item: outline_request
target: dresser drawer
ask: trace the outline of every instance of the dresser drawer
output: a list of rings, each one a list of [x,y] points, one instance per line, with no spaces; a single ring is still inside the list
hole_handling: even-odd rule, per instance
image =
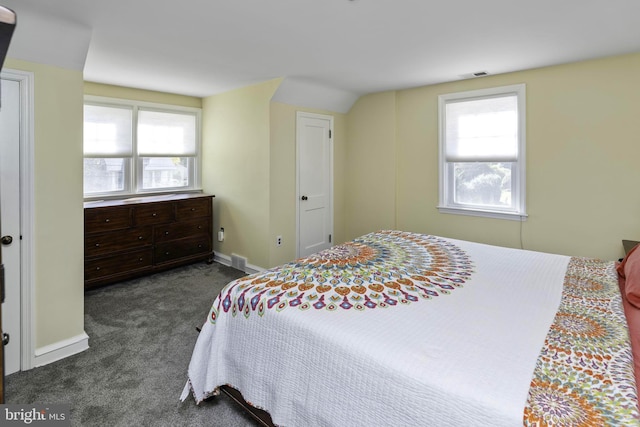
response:
[[[135,207],[134,216],[135,225],[141,224],[145,225],[160,224],[174,221],[174,203],[152,203],[150,204],[144,204]]]
[[[165,225],[158,225],[154,227],[154,242],[159,243],[184,238],[192,237],[204,234],[208,236],[210,235],[210,228],[211,218],[200,218],[194,220],[174,223]]]
[[[108,256],[92,260],[85,260],[85,281],[122,273],[144,269],[152,267],[152,248],[148,249]]]
[[[173,241],[157,245],[154,252],[154,263],[161,263],[185,257],[188,257],[211,252],[211,241],[208,235],[203,235],[198,237]]]
[[[183,220],[187,220],[191,218],[202,217],[211,217],[211,197],[204,197],[188,200],[184,200],[177,202],[176,214],[176,218],[178,221]]]
[[[139,247],[150,246],[152,243],[152,226],[147,226],[114,232],[94,234],[85,236],[85,256],[90,257],[124,250],[133,249]]]
[[[131,207],[105,207],[103,208],[97,208],[85,209],[84,213],[85,219],[85,233],[89,233],[96,232],[123,229],[128,228],[131,224]]]

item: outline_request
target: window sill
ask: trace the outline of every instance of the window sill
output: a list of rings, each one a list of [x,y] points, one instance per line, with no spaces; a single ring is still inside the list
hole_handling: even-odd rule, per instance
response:
[[[125,200],[145,197],[164,196],[176,194],[201,193],[203,192],[203,188],[195,188],[178,190],[174,189],[168,189],[165,191],[151,191],[135,193],[129,193],[109,194],[90,196],[84,197],[84,202],[99,202],[107,200]]]
[[[526,221],[528,215],[524,213],[507,212],[484,210],[465,208],[458,208],[439,206],[437,208],[440,213],[462,215],[484,217],[488,218],[509,220],[516,221]]]

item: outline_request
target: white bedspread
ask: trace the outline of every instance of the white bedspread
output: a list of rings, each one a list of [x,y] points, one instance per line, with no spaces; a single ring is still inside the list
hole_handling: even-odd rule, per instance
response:
[[[215,322],[206,321],[196,345],[189,368],[189,380],[182,397],[183,401],[191,391],[198,402],[214,392],[218,386],[228,384],[242,392],[245,399],[255,406],[269,411],[275,424],[285,426],[520,426],[534,367],[559,304],[569,257],[497,247],[448,239],[436,238],[461,250],[470,260],[469,275],[461,286],[428,299],[376,308],[346,309],[336,307],[332,310],[289,306],[279,311],[275,307],[251,310],[248,315],[214,310]],[[238,284],[233,282],[223,290],[222,295]]]

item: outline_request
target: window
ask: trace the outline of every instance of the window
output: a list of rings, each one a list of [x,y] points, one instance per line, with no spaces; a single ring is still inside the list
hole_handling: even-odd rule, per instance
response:
[[[86,198],[197,189],[199,185],[200,109],[91,97],[86,97],[84,108],[84,194]]]
[[[519,220],[526,218],[525,205],[525,85],[517,85],[444,95],[439,96],[440,191],[439,210],[445,213],[453,213]]]

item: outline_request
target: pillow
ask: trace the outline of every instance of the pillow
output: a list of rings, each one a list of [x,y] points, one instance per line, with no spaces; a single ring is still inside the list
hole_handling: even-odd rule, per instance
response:
[[[625,257],[622,262],[618,265],[617,270],[618,274],[624,279],[625,284],[624,285],[625,296],[631,304],[637,308],[640,308],[640,250],[638,250],[640,245],[636,245]]]

